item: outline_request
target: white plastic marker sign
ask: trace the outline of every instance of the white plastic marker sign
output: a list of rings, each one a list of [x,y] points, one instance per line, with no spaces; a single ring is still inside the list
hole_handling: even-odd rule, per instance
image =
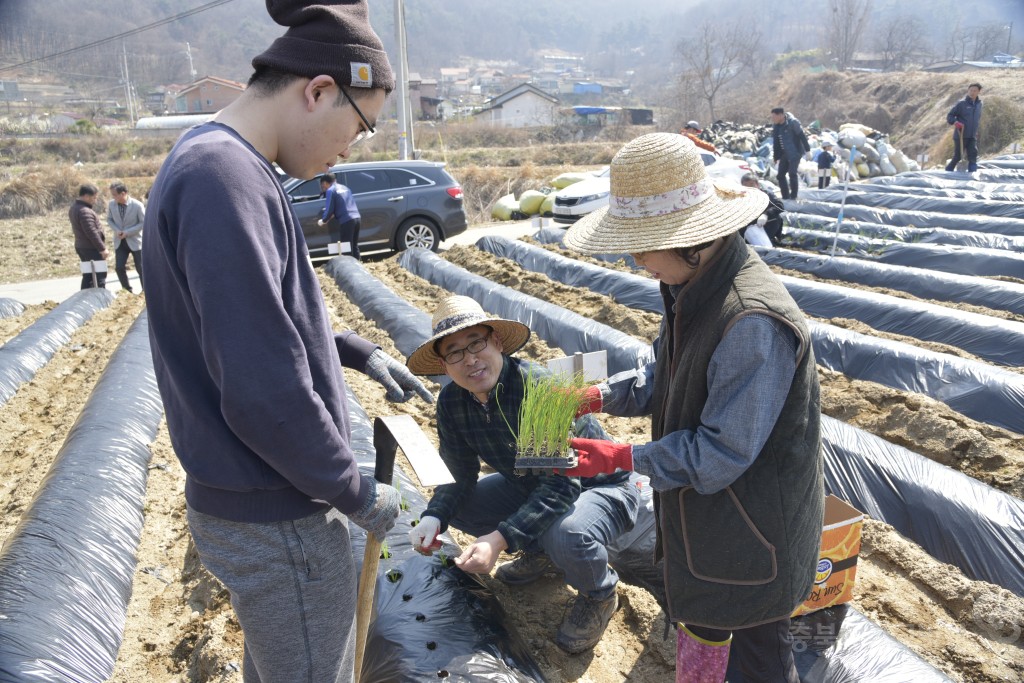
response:
[[[578,352],[573,355],[548,361],[547,366],[549,370],[556,374],[562,374],[569,376],[581,372],[585,381],[590,382],[599,381],[608,378],[607,365],[607,353],[604,349],[596,352],[584,353]]]

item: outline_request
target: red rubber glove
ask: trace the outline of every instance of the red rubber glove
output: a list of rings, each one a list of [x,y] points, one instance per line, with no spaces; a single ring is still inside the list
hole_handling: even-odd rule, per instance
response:
[[[960,121],[955,121],[954,126],[957,130],[962,131],[964,127],[964,123]]]
[[[587,414],[601,412],[603,405],[603,401],[601,392],[598,386],[590,386],[581,393],[580,398],[580,406],[575,416],[577,418]]]
[[[601,440],[575,438],[570,440],[570,446],[577,451],[579,458],[578,465],[563,472],[567,476],[588,478],[601,474],[610,474],[620,470],[629,471],[633,470],[632,445],[624,444]]]

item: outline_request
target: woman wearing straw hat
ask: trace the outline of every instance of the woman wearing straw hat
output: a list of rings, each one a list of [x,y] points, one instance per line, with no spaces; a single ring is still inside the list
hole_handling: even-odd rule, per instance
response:
[[[580,455],[580,466],[566,473],[581,477],[627,469],[649,475],[657,496],[659,557],[664,557],[668,615],[677,624],[677,680],[681,682],[723,681],[729,657],[747,681],[797,681],[788,617],[807,596],[813,584],[823,518],[823,489],[818,382],[806,321],[784,287],[736,233],[763,212],[768,198],[760,191],[717,188],[707,176],[695,147],[683,136],[659,133],[640,137],[623,147],[612,161],[610,205],[583,218],[566,234],[565,246],[590,254],[628,252],[660,283],[666,311],[656,345],[656,361],[641,369],[621,373],[587,392],[602,411],[617,415],[652,414],[652,442],[635,446],[585,439],[572,440]]]
[[[579,479],[551,474],[516,475],[514,471],[520,408],[528,375],[546,374],[548,370],[510,356],[527,342],[531,330],[520,322],[490,318],[473,298],[455,295],[444,300],[432,316],[433,335],[409,356],[407,366],[415,375],[448,375],[453,381],[442,389],[437,400],[437,426],[441,455],[456,483],[437,487],[418,524],[409,534],[413,548],[428,554],[437,546],[436,536],[450,525],[478,538],[454,562],[467,573],[490,573],[502,551],[522,552],[519,558],[498,568],[496,578],[509,585],[525,585],[558,568],[578,594],[558,630],[555,643],[572,655],[591,649],[598,643],[617,607],[617,572],[609,566],[608,545],[634,526],[641,499],[632,474],[624,472]],[[591,415],[585,415],[575,423],[576,433],[599,438],[608,437]],[[480,461],[488,463],[496,473],[480,478]]]

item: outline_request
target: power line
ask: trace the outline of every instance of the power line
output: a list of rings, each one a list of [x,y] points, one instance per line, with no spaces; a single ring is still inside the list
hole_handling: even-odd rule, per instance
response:
[[[0,72],[20,68],[35,63],[67,55],[128,37],[197,14],[234,1],[235,0],[215,0],[198,7],[158,21],[105,38],[72,48],[5,67],[0,67]]]

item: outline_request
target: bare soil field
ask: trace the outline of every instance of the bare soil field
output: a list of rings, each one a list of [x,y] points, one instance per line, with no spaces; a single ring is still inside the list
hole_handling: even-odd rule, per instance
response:
[[[190,549],[183,504],[184,477],[162,427],[155,441],[145,508],[145,522],[124,639],[112,681],[240,681],[241,635],[222,587],[200,567]],[[1024,651],[1019,637],[1024,623],[1024,600],[997,586],[967,579],[958,569],[935,560],[883,522],[866,521],[854,607],[956,681],[1017,681],[1024,678]],[[113,350],[144,305],[144,297],[120,293],[111,307],[96,314],[53,359],[0,410],[0,468],[5,514],[0,539],[6,538],[20,518]],[[641,588],[620,584],[621,605],[602,641],[590,654],[569,657],[553,644],[553,636],[572,592],[558,577],[545,578],[526,588],[509,589],[491,577],[482,577],[506,610],[511,626],[524,637],[549,681],[673,681],[674,635],[664,639],[665,618],[653,597]],[[1024,438],[962,417],[933,400],[822,371],[823,411],[1016,495],[1021,495]],[[626,308],[606,297],[562,285],[473,248],[455,248],[444,255],[454,263],[526,293],[543,298],[648,341],[656,334],[658,316]],[[436,444],[433,408],[417,400],[401,405],[386,403],[378,386],[358,373],[346,372],[354,392],[369,415],[411,414]],[[364,265],[408,302],[429,313],[445,292],[399,267],[394,257]],[[390,338],[359,312],[329,277],[321,274],[321,286],[337,329],[353,329],[398,357]],[[648,437],[649,420],[601,417],[615,439],[637,443]],[[51,305],[31,306],[21,316],[0,321],[0,335],[6,341],[46,312]],[[519,355],[542,362],[562,354],[536,338]]]
[[[123,641],[112,682],[241,682],[242,637],[222,586],[201,567],[192,551],[184,513],[184,478],[165,429],[162,425],[153,444],[143,530]],[[883,522],[866,520],[853,606],[956,682],[1024,681],[1024,600],[1000,587],[966,578],[957,568],[937,561]],[[94,315],[0,411],[0,543],[6,540],[21,518],[115,348],[145,305],[145,298],[121,292],[110,307]],[[1024,436],[968,419],[934,400],[820,369],[823,412],[1019,497],[1024,497]],[[554,635],[572,593],[557,576],[512,590],[490,577],[482,577],[508,614],[509,627],[522,634],[549,682],[674,681],[674,633],[665,638],[665,616],[648,591],[620,583],[620,607],[600,644],[590,653],[570,657],[554,646]],[[893,142],[910,154],[930,152],[934,163],[950,151],[944,114],[968,81],[960,74],[821,74],[765,84],[765,93],[742,93],[742,102],[761,103],[749,112],[734,106],[733,120],[762,121],[765,102],[784,104],[807,122],[817,117],[828,127],[855,120],[891,133]],[[424,137],[424,158],[447,161],[464,186],[472,224],[487,218],[491,202],[504,194],[539,187],[560,171],[607,163],[622,142],[609,138],[582,145],[528,144],[517,137],[495,146],[484,140],[467,149],[456,149],[446,130],[445,139]],[[0,284],[72,276],[77,272],[66,208],[77,181],[59,189],[60,200],[31,216],[0,220],[0,237],[5,257],[0,263]],[[556,283],[470,247],[447,251],[446,258],[474,272],[649,341],[657,333],[658,316],[625,307],[606,297]],[[387,403],[378,385],[357,372],[345,375],[368,415],[410,414],[436,444],[434,409],[418,400],[399,405]],[[413,305],[430,314],[446,292],[405,271],[391,258],[364,263],[367,269]],[[353,329],[399,358],[391,339],[355,307],[330,278],[321,274],[321,288],[338,330]],[[114,178],[130,178],[132,193],[141,197],[160,161],[87,163],[80,173],[104,188]],[[1006,112],[1000,120],[1018,126],[1024,95],[1017,74],[986,75],[986,111]],[[650,420],[601,417],[613,438],[638,444],[650,436]],[[30,306],[18,317],[0,319],[0,342],[7,342],[55,306],[52,302]],[[561,355],[559,350],[534,338],[519,354],[540,362]],[[932,300],[938,305],[1024,322],[1020,315]],[[850,320],[822,321],[878,336],[895,338]],[[952,346],[899,339],[963,358],[970,355]],[[0,192],[26,167],[0,171]],[[860,287],[910,299],[906,293]]]

